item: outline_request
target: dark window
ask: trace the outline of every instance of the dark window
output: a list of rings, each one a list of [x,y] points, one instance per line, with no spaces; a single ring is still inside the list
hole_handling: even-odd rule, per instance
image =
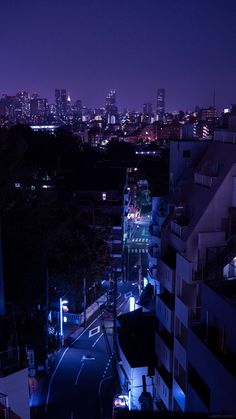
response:
[[[202,378],[195,369],[194,369],[190,363],[189,362],[188,369],[188,377],[189,383],[197,393],[200,397],[206,406],[207,407],[209,407],[210,401],[210,389],[206,383],[204,382]]]
[[[191,156],[191,151],[189,150],[184,150],[183,153],[183,157],[186,158],[190,158]]]

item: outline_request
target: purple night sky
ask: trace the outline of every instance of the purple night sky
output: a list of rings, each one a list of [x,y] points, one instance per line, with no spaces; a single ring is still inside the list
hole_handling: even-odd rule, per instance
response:
[[[54,101],[54,88],[67,88],[70,93],[73,101],[80,98],[85,106],[102,106],[106,95],[110,89],[116,89],[118,105],[122,111],[124,107],[141,110],[144,102],[155,102],[157,87],[166,88],[166,106],[168,111],[192,109],[196,106],[212,106],[214,87],[216,92],[216,106],[220,109],[236,102],[236,0],[69,0],[3,0],[1,4],[0,19],[0,52],[1,60],[0,93],[14,94],[20,90],[27,90],[48,97],[50,101]]]

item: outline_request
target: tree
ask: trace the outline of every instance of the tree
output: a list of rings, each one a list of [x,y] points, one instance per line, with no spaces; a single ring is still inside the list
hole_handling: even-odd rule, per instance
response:
[[[68,225],[63,228],[54,238],[49,245],[48,260],[49,271],[51,290],[51,295],[63,295],[63,293],[70,291],[74,294],[74,307],[78,309],[81,305],[82,297],[83,278],[86,277],[88,287],[98,280],[102,275],[111,261],[109,250],[102,234],[96,229],[81,224],[81,220],[77,217],[69,221]]]

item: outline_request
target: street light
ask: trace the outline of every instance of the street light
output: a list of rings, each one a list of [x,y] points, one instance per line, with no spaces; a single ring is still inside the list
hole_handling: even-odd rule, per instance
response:
[[[68,304],[68,301],[66,300],[62,300],[64,299],[60,298],[60,335],[61,345],[63,345],[63,306],[66,304]]]

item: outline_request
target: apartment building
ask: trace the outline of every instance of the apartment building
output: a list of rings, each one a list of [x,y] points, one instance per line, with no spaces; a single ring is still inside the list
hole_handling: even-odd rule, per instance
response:
[[[222,359],[236,357],[235,336],[233,321],[235,314],[233,295],[225,302],[224,289],[230,286],[234,289],[236,247],[234,241],[236,213],[236,145],[216,142],[184,141],[183,142],[173,141],[170,145],[170,192],[168,197],[156,200],[155,223],[153,229],[158,240],[150,274],[160,286],[156,288],[156,315],[159,324],[156,336],[156,369],[155,378],[156,406],[170,410],[219,413],[236,411],[236,404],[233,397],[236,388],[234,367],[229,370],[227,362]],[[201,341],[197,330],[213,326],[219,336],[217,350],[221,351],[217,359],[211,344],[206,344],[206,338]],[[221,284],[218,292],[213,290],[213,282]],[[207,396],[201,396],[206,388]],[[220,312],[216,307],[221,307]]]

